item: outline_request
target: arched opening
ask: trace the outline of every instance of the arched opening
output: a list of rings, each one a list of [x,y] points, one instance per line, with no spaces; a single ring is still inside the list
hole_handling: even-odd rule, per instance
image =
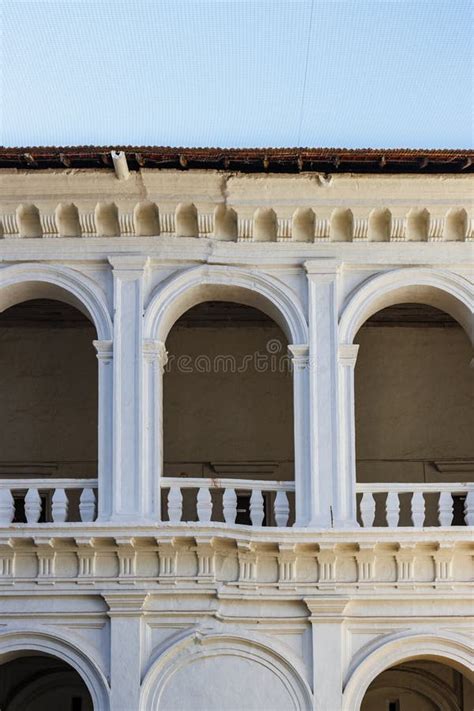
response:
[[[457,320],[448,311],[437,307],[444,305],[441,300],[399,302],[382,308],[371,315],[358,331],[355,341],[359,346],[355,375],[355,414],[357,477],[360,505],[360,521],[365,525],[464,525],[468,484],[474,480],[474,450],[472,444],[474,420],[471,358],[472,352],[468,336]]]
[[[184,487],[186,477],[195,480],[194,490],[183,490],[183,520],[206,520],[206,506],[212,505],[212,520],[228,520],[223,509],[236,509],[235,522],[242,524],[258,523],[258,515],[263,512],[262,525],[277,525],[278,505],[285,507],[285,497],[290,508],[289,521],[294,521],[294,471],[293,388],[290,359],[287,351],[288,341],[280,326],[267,314],[251,305],[232,301],[206,300],[188,308],[174,324],[166,340],[168,359],[164,375],[164,486],[167,477],[180,478]],[[236,479],[235,498],[231,494],[223,501],[224,489]],[[195,498],[200,479],[203,486],[210,486],[210,501],[205,490]],[[166,521],[167,512],[161,513]]]
[[[23,653],[13,652],[7,655],[0,667],[0,708],[4,711],[51,711],[51,709],[62,709],[66,711],[93,711],[93,703],[88,688],[78,672],[71,666],[64,661],[52,655],[29,651]]]
[[[415,659],[393,666],[379,674],[368,687],[361,705],[361,711],[421,711],[468,711],[474,707],[474,686],[465,674],[435,657],[434,659]]]
[[[0,315],[0,485],[2,490],[5,522],[24,523],[91,520],[95,517],[98,461],[98,366],[93,341],[98,335],[83,306],[80,311],[76,299],[57,300],[62,294],[56,293],[51,285],[40,285],[38,290],[31,288],[26,293],[15,286],[5,290],[0,305],[5,308]]]

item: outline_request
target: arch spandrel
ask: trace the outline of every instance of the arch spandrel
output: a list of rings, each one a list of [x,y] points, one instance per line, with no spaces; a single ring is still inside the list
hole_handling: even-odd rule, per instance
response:
[[[150,299],[146,309],[144,326],[145,338],[165,341],[170,330],[179,317],[192,307],[205,301],[220,300],[235,302],[256,308],[264,312],[281,327],[290,344],[306,344],[308,340],[308,328],[302,307],[296,294],[282,282],[261,272],[243,270],[235,267],[203,266],[185,270],[173,275],[157,287]]]

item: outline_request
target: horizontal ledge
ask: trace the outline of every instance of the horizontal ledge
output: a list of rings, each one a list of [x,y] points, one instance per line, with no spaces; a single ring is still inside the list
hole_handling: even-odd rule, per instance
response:
[[[391,492],[398,493],[440,493],[445,492],[452,493],[467,493],[474,490],[474,483],[465,482],[461,482],[446,483],[441,483],[390,483],[356,484],[356,493],[387,493]]]
[[[35,488],[41,490],[49,490],[58,488],[67,489],[98,488],[98,479],[78,479],[72,478],[38,479],[30,478],[10,479],[0,479],[0,489],[24,490],[30,488]]]
[[[169,488],[172,486],[179,486],[179,488],[189,488],[198,489],[204,487],[215,489],[235,488],[251,490],[291,491],[295,491],[295,483],[270,480],[238,479],[234,478],[208,478],[168,477],[164,476],[160,481],[161,488]]]

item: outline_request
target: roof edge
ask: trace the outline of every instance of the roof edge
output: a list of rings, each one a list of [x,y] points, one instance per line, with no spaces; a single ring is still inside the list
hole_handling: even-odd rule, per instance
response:
[[[90,146],[54,146],[0,147],[0,168],[36,169],[59,168],[113,169],[111,151],[123,151],[131,168],[190,169],[228,170],[242,172],[297,173],[302,172],[335,173],[353,172],[372,173],[469,173],[474,171],[474,149],[414,149],[398,148],[394,149],[360,148],[263,148],[195,148],[160,146]]]

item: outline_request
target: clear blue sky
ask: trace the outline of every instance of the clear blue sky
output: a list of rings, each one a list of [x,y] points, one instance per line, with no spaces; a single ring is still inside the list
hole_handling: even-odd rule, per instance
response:
[[[134,144],[237,147],[296,146],[463,148],[472,146],[472,4],[462,0],[148,0],[3,0],[3,34],[0,143],[10,146],[23,145]]]

